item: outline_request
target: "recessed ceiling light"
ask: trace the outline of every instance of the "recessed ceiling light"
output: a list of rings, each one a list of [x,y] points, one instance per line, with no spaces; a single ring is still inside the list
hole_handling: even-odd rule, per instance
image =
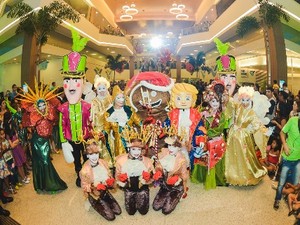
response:
[[[116,53],[114,52],[116,51],[111,51],[112,54]]]
[[[94,56],[98,54],[96,53],[92,53],[93,54],[90,54]]]

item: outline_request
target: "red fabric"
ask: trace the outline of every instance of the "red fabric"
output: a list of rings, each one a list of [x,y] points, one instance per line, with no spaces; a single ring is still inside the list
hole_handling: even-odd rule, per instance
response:
[[[174,185],[179,179],[178,175],[175,175],[173,176],[169,178],[168,177],[167,184],[170,185]]]
[[[196,136],[196,145],[198,145],[202,142],[206,142],[206,137],[204,136]]]
[[[152,71],[148,71],[150,72],[143,72],[136,75],[130,79],[127,83],[126,89],[129,88],[131,89],[135,84],[140,82],[141,81],[145,81],[153,85],[158,86],[167,86],[171,84],[171,80],[170,77],[165,74],[158,72]]]
[[[150,173],[146,171],[143,171],[142,176],[145,181],[149,181],[151,177]]]
[[[115,181],[115,179],[113,178],[108,178],[106,181],[107,186],[111,187],[111,185],[112,187]]]
[[[122,174],[120,174],[119,177],[118,177],[121,182],[123,182],[127,181],[128,177],[126,173]]]
[[[106,190],[106,186],[103,184],[99,184],[97,185],[97,189],[98,191],[102,190]]]
[[[153,176],[153,179],[156,181],[162,177],[162,172],[161,171],[157,171]]]
[[[209,169],[214,168],[214,167],[218,161],[222,158],[225,152],[226,148],[226,144],[223,138],[218,140],[211,140],[207,142],[207,148],[209,152]]]

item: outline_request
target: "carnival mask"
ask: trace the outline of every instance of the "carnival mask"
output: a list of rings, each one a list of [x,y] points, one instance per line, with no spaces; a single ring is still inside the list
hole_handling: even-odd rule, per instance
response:
[[[225,87],[231,97],[235,89],[236,85],[236,76],[233,72],[232,74],[222,74],[220,78],[220,80],[224,82]]]
[[[83,90],[83,79],[81,78],[66,78],[63,83],[64,85],[64,92],[69,103],[71,104],[75,104],[79,102],[81,98]]]
[[[115,99],[115,106],[122,107],[124,106],[125,101],[124,94],[121,93],[117,95]]]
[[[245,108],[249,107],[251,103],[251,99],[248,97],[242,97],[241,100],[242,107],[243,105]]]

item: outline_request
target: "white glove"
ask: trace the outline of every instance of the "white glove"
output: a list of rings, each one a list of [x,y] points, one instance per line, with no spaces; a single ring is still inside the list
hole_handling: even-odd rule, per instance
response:
[[[110,135],[113,141],[114,140],[115,140],[114,134],[113,130],[110,131]]]
[[[74,158],[72,152],[73,152],[73,148],[72,146],[69,142],[65,142],[63,143],[62,144],[62,149],[65,160],[67,163],[71,163],[74,162]]]
[[[246,128],[246,131],[249,133],[253,133],[254,129],[255,128],[251,125],[253,124],[249,124]]]
[[[126,183],[126,182],[117,181],[117,184],[121,187],[125,187]]]
[[[180,177],[178,180],[174,185],[175,186],[177,186],[181,183],[182,179]]]
[[[268,127],[268,129],[264,134],[269,137],[270,137],[275,129],[275,127]]]

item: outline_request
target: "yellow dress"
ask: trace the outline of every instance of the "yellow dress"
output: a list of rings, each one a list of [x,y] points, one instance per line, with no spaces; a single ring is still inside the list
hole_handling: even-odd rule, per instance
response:
[[[256,185],[263,177],[267,173],[266,169],[262,167],[258,160],[256,156],[255,145],[255,137],[263,137],[259,139],[258,138],[256,143],[261,151],[263,156],[265,155],[265,149],[268,138],[264,134],[266,128],[263,126],[253,110],[254,109],[249,108],[245,108],[241,105],[236,105],[235,114],[233,124],[229,130],[227,142],[227,147],[225,157],[225,175],[228,183],[234,185]]]
[[[103,132],[104,128],[104,123],[105,117],[104,115],[109,106],[112,104],[111,97],[109,94],[108,96],[103,99],[99,99],[98,97],[94,98],[91,103],[91,112],[92,126],[94,131],[99,132]],[[102,150],[100,154],[100,158],[104,159],[111,166],[113,162],[112,163],[112,158],[109,153],[106,147],[105,143],[101,143],[101,146],[100,146]],[[108,136],[108,140],[104,140],[110,142],[111,142],[110,136],[109,138]]]

